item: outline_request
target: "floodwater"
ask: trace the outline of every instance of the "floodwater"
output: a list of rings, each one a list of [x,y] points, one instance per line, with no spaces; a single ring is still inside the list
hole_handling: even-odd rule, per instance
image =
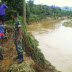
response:
[[[45,24],[41,24],[39,23],[40,24],[29,25],[28,28],[29,28],[28,31],[32,33],[39,42],[39,47],[43,53],[46,59],[52,63],[52,66],[53,64],[56,68],[57,69],[60,71],[65,72],[72,72],[72,28],[70,27],[66,27],[62,25],[64,22],[67,22],[71,20],[64,20],[60,22],[55,24],[50,24],[52,25],[48,24],[49,25]]]

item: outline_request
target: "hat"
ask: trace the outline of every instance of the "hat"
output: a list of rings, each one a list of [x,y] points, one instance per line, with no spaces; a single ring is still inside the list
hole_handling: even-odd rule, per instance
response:
[[[0,0],[0,1],[1,2],[3,1]]]

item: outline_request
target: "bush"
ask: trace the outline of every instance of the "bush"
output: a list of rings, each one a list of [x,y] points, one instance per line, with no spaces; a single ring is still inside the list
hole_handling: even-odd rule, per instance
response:
[[[39,16],[34,14],[31,14],[30,17],[30,21],[38,21],[39,20]]]
[[[25,48],[26,53],[31,56],[33,60],[39,63],[45,64],[46,62],[45,63],[45,58],[41,51],[38,47],[38,41],[33,37],[29,34],[28,34],[25,36],[24,34],[23,39],[23,48]],[[25,40],[24,41],[24,39],[25,39]]]
[[[7,24],[7,28],[9,25],[9,27],[14,25],[14,21],[13,20],[9,20],[5,22]]]
[[[6,10],[6,16],[7,20],[11,20],[12,18],[11,17],[11,13],[13,12],[17,12],[14,10]]]

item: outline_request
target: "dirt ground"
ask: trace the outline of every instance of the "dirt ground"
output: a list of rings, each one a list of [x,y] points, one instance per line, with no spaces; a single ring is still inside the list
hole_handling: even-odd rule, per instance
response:
[[[13,60],[15,56],[16,58],[17,54],[14,44],[12,40],[7,40],[9,41],[5,41],[2,46],[2,51],[4,56],[4,60],[1,62],[0,63],[0,72],[6,72],[9,68],[10,66],[14,64],[18,64],[18,60],[15,61]],[[24,62],[28,64],[29,65],[34,63],[34,61],[30,58],[32,57],[27,56],[25,52],[24,53]]]

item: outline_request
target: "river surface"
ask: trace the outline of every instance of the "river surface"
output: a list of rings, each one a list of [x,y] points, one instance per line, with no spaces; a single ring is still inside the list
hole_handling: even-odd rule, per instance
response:
[[[52,63],[52,66],[53,64],[56,68],[57,69],[63,72],[72,72],[72,28],[63,26],[62,24],[65,22],[71,21],[69,20],[64,20],[58,23],[49,25],[50,24],[46,25],[48,24],[39,24],[41,23],[37,24],[29,25],[28,27],[28,31],[32,33],[39,42],[39,47],[43,53],[46,59]]]

